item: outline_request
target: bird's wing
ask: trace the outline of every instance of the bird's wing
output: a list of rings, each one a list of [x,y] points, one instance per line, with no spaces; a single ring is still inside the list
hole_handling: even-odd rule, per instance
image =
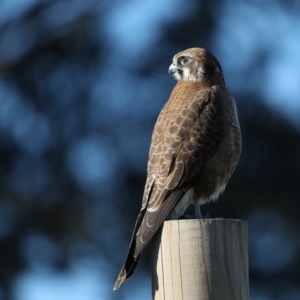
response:
[[[119,275],[115,288],[118,288],[121,283],[130,277],[134,270],[141,252],[187,190],[191,187],[192,179],[212,156],[218,147],[223,131],[221,116],[222,112],[222,105],[223,89],[217,87],[206,89],[199,92],[199,88],[183,92],[178,87],[180,81],[174,89],[170,98],[160,113],[153,132],[148,163],[148,174],[143,198],[142,207],[136,222],[126,261]]]
[[[191,99],[183,99],[185,94],[174,95],[173,97],[181,97],[177,100],[171,98],[158,119],[153,135],[148,164],[148,176],[147,181],[148,185],[144,195],[142,209],[146,209],[144,217],[137,234],[136,257],[141,252],[143,245],[148,243],[150,239],[178,202],[178,192],[182,191],[181,196],[192,186],[193,181],[193,177],[197,174],[216,151],[222,136],[223,131],[222,108],[222,98],[228,94],[221,88],[214,87],[195,94],[192,98],[188,92],[187,96]]]

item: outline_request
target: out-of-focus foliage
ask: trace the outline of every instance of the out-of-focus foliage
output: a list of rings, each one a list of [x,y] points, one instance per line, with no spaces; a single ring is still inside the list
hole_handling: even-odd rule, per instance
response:
[[[300,74],[299,1],[241,1],[235,4],[228,0],[200,1],[168,0],[126,1],[64,0],[35,0],[17,1],[7,0],[0,3],[0,259],[0,298],[21,300],[50,299],[150,299],[149,257],[144,253],[136,275],[117,292],[111,292],[114,280],[124,260],[135,219],[140,207],[146,172],[146,164],[152,129],[159,111],[167,100],[175,82],[167,73],[173,55],[179,51],[194,46],[207,48],[216,55],[223,67],[227,84],[237,101],[243,136],[243,150],[240,163],[225,192],[218,202],[204,206],[203,211],[212,215],[249,220],[250,270],[251,299],[299,299],[300,261],[299,217],[300,205],[298,188],[300,184],[300,118]]]

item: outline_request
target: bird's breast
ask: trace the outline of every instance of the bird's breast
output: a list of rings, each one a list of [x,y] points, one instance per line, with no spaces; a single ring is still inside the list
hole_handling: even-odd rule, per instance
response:
[[[241,149],[241,141],[240,128],[234,101],[232,98],[232,102],[229,108],[225,107],[228,111],[224,111],[223,121],[223,135],[217,150],[209,161],[205,165],[201,172],[198,174],[193,187],[194,189],[195,198],[205,202],[212,200],[216,200],[218,197],[224,190],[239,160]]]

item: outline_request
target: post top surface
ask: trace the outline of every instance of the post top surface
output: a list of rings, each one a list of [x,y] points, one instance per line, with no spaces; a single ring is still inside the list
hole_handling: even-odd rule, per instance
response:
[[[234,219],[216,218],[205,218],[203,219],[188,219],[172,220],[168,220],[163,223],[167,223],[175,222],[186,223],[203,223],[201,224],[208,223],[213,223],[217,222],[217,223],[221,222],[228,223],[235,223],[248,224],[248,222],[244,220],[238,219]]]

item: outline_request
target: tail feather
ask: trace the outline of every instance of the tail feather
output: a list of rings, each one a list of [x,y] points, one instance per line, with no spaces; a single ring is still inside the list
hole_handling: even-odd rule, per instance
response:
[[[115,283],[113,290],[117,290],[121,285],[124,282],[129,279],[132,275],[136,267],[139,260],[140,255],[144,248],[149,242],[165,220],[166,220],[168,216],[172,210],[185,193],[185,191],[177,191],[167,195],[165,200],[160,206],[159,210],[151,212],[147,211],[146,209],[142,209],[138,216],[135,226],[127,256],[125,263],[122,268]]]
[[[124,282],[130,278],[134,271],[136,267],[139,260],[140,254],[136,255],[135,256],[136,246],[136,236],[138,229],[139,229],[145,213],[145,209],[142,209],[139,214],[137,219],[136,222],[131,240],[128,252],[125,263],[121,269],[117,279],[114,286],[113,290],[117,290],[121,285]]]
[[[129,279],[132,275],[137,265],[140,256],[139,256],[134,260],[132,261],[130,267],[126,260],[126,262],[125,265],[122,268],[115,283],[113,290],[118,290],[122,283]],[[127,263],[128,266],[126,266],[126,264]]]

